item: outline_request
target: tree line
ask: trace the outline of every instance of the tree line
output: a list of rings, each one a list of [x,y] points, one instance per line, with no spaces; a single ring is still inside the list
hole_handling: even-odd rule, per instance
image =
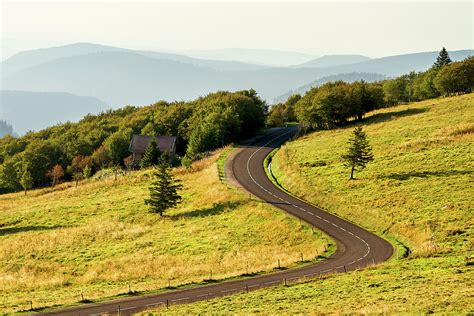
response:
[[[23,189],[53,185],[62,180],[78,180],[89,177],[101,169],[125,167],[130,158],[129,146],[132,134],[138,134],[154,136],[161,135],[172,135],[177,137],[177,147],[178,163],[188,164],[206,152],[236,141],[249,137],[264,126],[267,106],[253,89],[235,92],[216,92],[189,102],[170,102],[162,101],[143,107],[129,106],[95,115],[87,115],[80,122],[59,124],[37,132],[29,132],[21,137],[6,136],[0,139],[0,193],[13,192]]]
[[[474,56],[458,62],[452,62],[446,49],[444,47],[431,68],[423,72],[412,72],[393,79],[370,83],[359,81],[351,83],[340,81],[330,82],[311,89],[303,97],[297,94],[290,97],[286,102],[273,105],[270,110],[267,120],[268,124],[275,126],[280,125],[285,122],[292,122],[297,121],[313,129],[330,129],[338,126],[342,126],[353,120],[362,120],[366,113],[376,109],[404,103],[457,94],[468,93],[474,91]]]

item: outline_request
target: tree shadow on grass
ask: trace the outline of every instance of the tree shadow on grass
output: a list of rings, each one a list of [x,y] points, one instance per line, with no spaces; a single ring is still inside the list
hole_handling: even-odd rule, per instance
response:
[[[23,226],[21,227],[0,227],[0,237],[3,236],[19,233],[25,232],[36,231],[43,231],[56,229],[61,227],[63,226]]]
[[[448,170],[444,171],[417,171],[409,172],[393,173],[386,175],[382,175],[378,178],[385,179],[390,179],[402,181],[402,180],[406,180],[410,178],[418,178],[439,177],[443,177],[463,175],[472,174],[474,173],[474,171],[470,170]]]
[[[175,220],[185,218],[205,217],[210,216],[221,214],[227,210],[232,210],[236,208],[242,204],[242,202],[236,201],[226,201],[228,202],[215,203],[210,207],[195,210],[167,216],[169,218]]]
[[[364,124],[371,124],[378,123],[391,120],[397,118],[414,115],[423,113],[429,110],[428,108],[411,108],[413,109],[409,109],[384,113],[378,113],[369,117],[365,118],[363,121]]]

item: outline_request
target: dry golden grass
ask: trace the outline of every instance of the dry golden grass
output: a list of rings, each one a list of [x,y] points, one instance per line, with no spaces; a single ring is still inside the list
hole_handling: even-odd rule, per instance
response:
[[[53,189],[43,189],[32,191],[25,197],[23,193],[0,195],[0,287],[2,291],[0,299],[0,313],[27,309],[31,299],[35,308],[63,304],[78,303],[83,292],[85,299],[98,299],[126,293],[130,281],[132,291],[152,291],[167,287],[169,278],[172,286],[201,282],[210,277],[211,269],[214,280],[274,269],[279,258],[284,265],[291,266],[299,260],[301,252],[308,258],[313,258],[328,246],[326,238],[271,207],[255,201],[249,201],[245,196],[218,181],[216,160],[222,152],[217,153],[194,164],[192,170],[178,168],[174,174],[182,181],[184,202],[177,208],[169,211],[165,217],[150,213],[143,202],[148,193],[147,186],[150,180],[150,171],[133,172],[114,180],[110,178],[99,181],[83,181],[76,189],[72,183],[64,183]]]

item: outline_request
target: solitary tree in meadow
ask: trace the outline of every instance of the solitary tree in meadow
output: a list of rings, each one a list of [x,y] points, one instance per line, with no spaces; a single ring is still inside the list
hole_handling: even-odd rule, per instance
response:
[[[441,51],[440,51],[435,63],[434,62],[434,67],[437,68],[441,67],[448,64],[452,62],[452,61],[449,56],[449,54],[445,47],[443,47]]]
[[[346,166],[351,168],[350,180],[354,180],[354,171],[360,171],[364,169],[367,163],[374,160],[371,148],[368,142],[366,134],[360,126],[355,128],[350,139],[348,143],[348,148],[346,154],[342,156],[345,162]]]
[[[177,192],[182,189],[182,185],[173,176],[170,172],[170,168],[165,162],[161,162],[157,170],[155,170],[153,175],[154,179],[149,188],[150,198],[145,200],[145,204],[150,206],[151,212],[158,213],[162,216],[165,211],[177,205],[181,202],[182,198]]]

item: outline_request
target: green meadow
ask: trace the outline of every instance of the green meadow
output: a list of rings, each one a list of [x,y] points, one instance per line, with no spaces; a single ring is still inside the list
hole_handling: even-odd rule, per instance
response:
[[[297,265],[302,252],[306,258],[315,258],[326,249],[335,250],[328,238],[279,211],[256,201],[249,201],[246,196],[219,180],[218,165],[232,148],[227,148],[193,164],[191,169],[178,168],[173,172],[183,185],[183,203],[162,216],[150,213],[144,201],[148,194],[151,170],[132,172],[119,176],[115,181],[113,176],[83,181],[76,188],[74,183],[64,183],[56,187],[30,191],[26,197],[23,193],[0,195],[0,314],[30,310],[30,300],[34,309],[66,306],[84,301],[91,302],[122,296],[158,292],[173,288],[199,285],[207,282],[261,273],[275,269],[279,258],[283,266],[290,267]]]
[[[471,314],[474,310],[474,94],[442,98],[388,108],[369,113],[362,124],[373,150],[375,160],[364,170],[355,174],[356,180],[348,180],[350,170],[344,166],[341,156],[345,151],[354,124],[334,130],[313,132],[287,144],[272,154],[272,168],[276,181],[286,190],[333,213],[356,223],[392,241],[397,247],[397,254],[386,263],[366,269],[345,274],[332,275],[319,280],[307,280],[288,286],[281,286],[189,305],[173,306],[168,310],[158,309],[155,313],[186,314],[213,312],[244,314],[258,312],[265,314],[290,313],[318,314],[323,313],[341,314],[362,313],[404,313],[417,314],[434,313]]]

